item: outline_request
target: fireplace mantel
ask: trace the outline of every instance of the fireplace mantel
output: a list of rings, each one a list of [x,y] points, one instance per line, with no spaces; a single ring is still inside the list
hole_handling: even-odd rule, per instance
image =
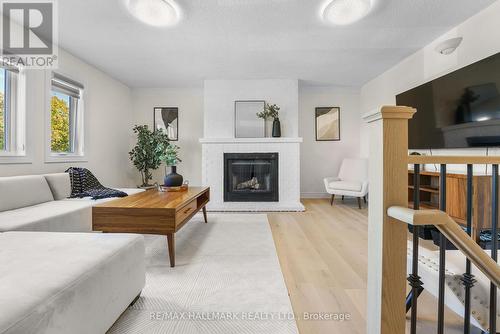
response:
[[[203,138],[199,140],[202,145],[202,184],[211,187],[211,200],[206,208],[211,211],[304,211],[304,207],[300,202],[300,146],[303,138],[280,137],[282,138]],[[279,180],[279,202],[228,202],[224,201],[224,153],[277,153],[279,157],[279,170],[278,174]]]
[[[214,144],[235,143],[302,143],[303,139],[299,137],[281,137],[277,138],[268,137],[264,138],[202,138],[198,141],[203,144]]]

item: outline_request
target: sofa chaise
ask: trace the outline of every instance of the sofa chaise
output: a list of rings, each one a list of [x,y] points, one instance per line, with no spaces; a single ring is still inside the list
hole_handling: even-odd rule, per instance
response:
[[[92,233],[92,206],[105,200],[94,201],[90,199],[67,199],[71,192],[69,175],[65,173],[11,177],[0,177],[0,233],[0,266],[0,334],[29,334],[33,333],[56,334],[62,333],[83,334],[104,334],[140,293],[145,284],[144,241],[142,235]],[[120,189],[131,195],[140,189]]]
[[[109,329],[120,315],[140,293],[145,283],[144,252],[143,235],[119,234],[31,232],[6,232],[0,234],[0,332],[4,334],[68,334],[103,334]]]

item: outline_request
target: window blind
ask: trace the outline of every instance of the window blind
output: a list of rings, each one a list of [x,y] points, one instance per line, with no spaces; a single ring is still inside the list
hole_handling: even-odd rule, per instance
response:
[[[75,81],[57,73],[53,73],[53,76],[51,82],[53,92],[54,91],[71,96],[72,97],[79,99],[81,98],[81,94],[84,87],[83,85]]]
[[[17,73],[21,72],[20,71],[20,69],[17,65],[13,64],[12,63],[5,60],[2,60],[1,65],[0,63],[0,68],[10,72]]]
[[[19,73],[19,68],[18,68],[14,66],[2,66],[1,68],[5,69],[7,71],[15,73]]]

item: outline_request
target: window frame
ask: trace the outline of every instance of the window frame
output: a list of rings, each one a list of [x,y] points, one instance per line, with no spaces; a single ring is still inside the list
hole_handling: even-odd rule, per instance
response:
[[[81,162],[87,162],[87,150],[86,146],[87,130],[87,126],[86,115],[84,106],[85,94],[85,89],[83,85],[71,79],[67,76],[59,72],[46,71],[46,88],[45,127],[45,163],[52,163]],[[75,138],[70,142],[72,152],[53,152],[51,145],[52,134],[51,113],[51,102],[53,91],[53,79],[57,79],[57,81],[63,81],[74,88],[79,90],[79,99],[70,96],[69,104],[75,100],[77,119],[73,120],[75,114],[71,112],[69,116],[70,120],[70,136]],[[74,126],[71,125],[72,120],[75,122]],[[79,127],[79,131],[74,130]]]
[[[22,67],[14,66],[1,66],[6,71],[5,80],[5,90],[4,103],[5,109],[4,122],[5,142],[6,150],[0,150],[0,164],[15,164],[32,163],[31,157],[28,153],[28,147],[27,140],[28,134],[26,108],[26,73]],[[15,81],[11,73],[16,73],[17,77]]]
[[[11,112],[10,103],[7,103],[7,98],[10,102],[10,91],[12,88],[10,87],[11,83],[10,75],[8,75],[9,71],[4,68],[0,67],[0,71],[5,71],[4,82],[4,98],[3,104],[4,102],[3,118],[4,132],[3,130],[4,147],[2,150],[0,147],[0,155],[4,156],[7,155],[9,151],[8,148],[10,145],[10,135],[11,129],[10,114]]]

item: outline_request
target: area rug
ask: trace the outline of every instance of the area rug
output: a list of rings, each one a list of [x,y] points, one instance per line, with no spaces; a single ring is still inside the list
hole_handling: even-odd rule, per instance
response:
[[[147,272],[146,285],[139,300],[122,315],[108,332],[109,334],[140,333],[150,333],[203,334],[214,333],[265,334],[298,333],[292,309],[277,256],[266,214],[209,214],[209,223],[205,225],[201,216],[196,216],[176,234],[176,268],[170,268],[169,264],[166,237],[145,235]]]

